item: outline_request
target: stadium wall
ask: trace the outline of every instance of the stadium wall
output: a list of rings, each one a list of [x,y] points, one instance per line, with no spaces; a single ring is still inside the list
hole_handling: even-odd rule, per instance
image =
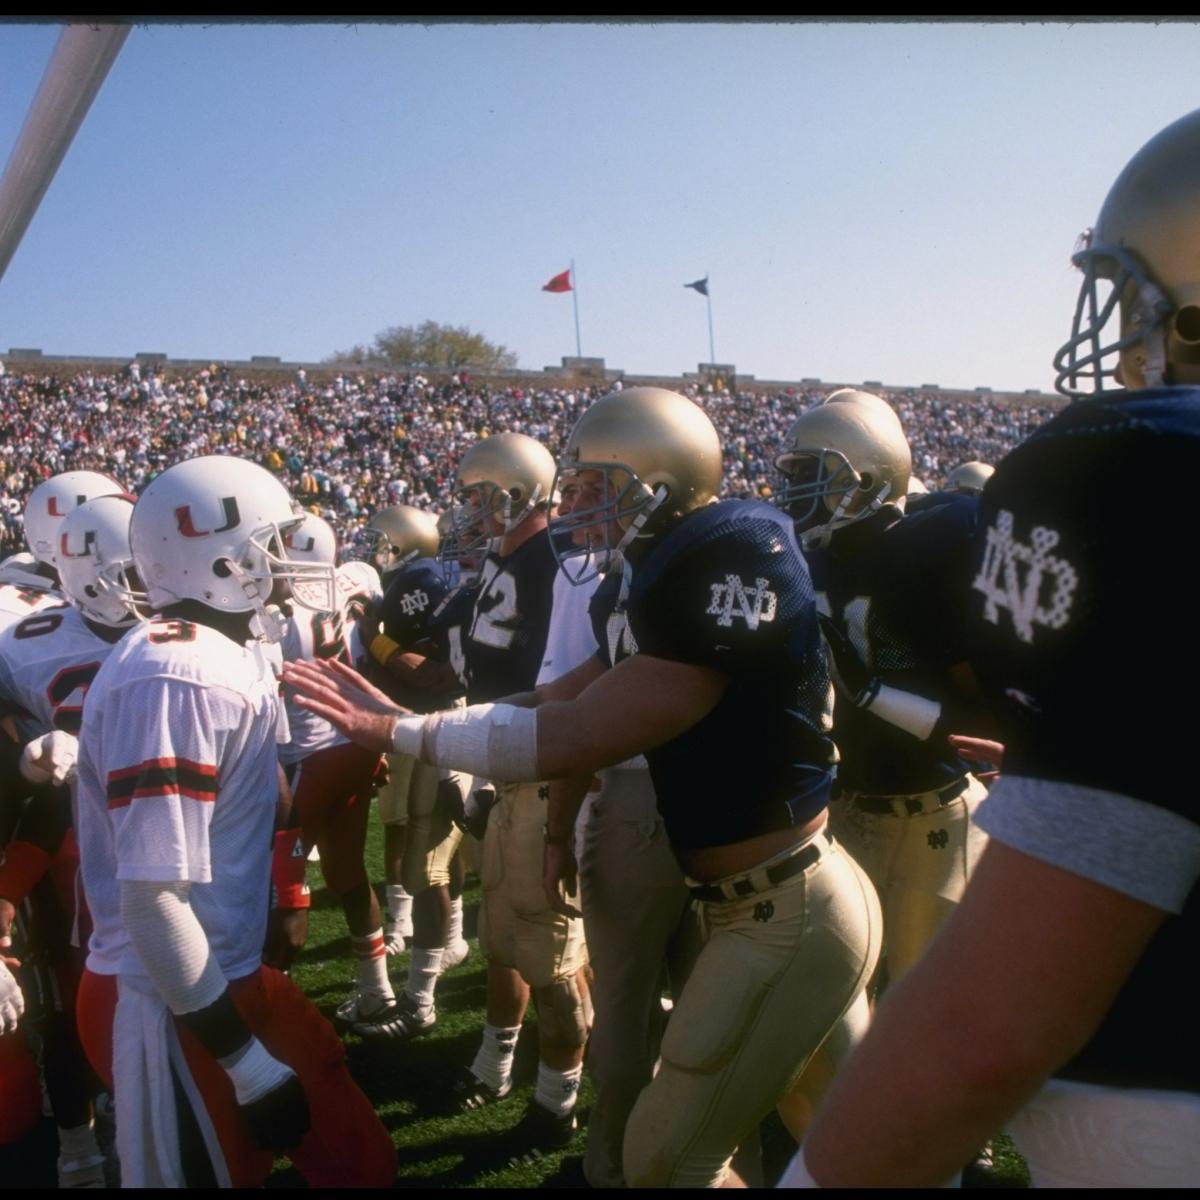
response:
[[[902,394],[937,393],[954,402],[985,399],[1007,405],[1062,406],[1065,402],[1061,396],[1032,389],[1016,392],[983,387],[967,388],[943,387],[936,383],[891,383],[877,380],[835,381],[807,377],[796,380],[761,379],[737,370],[734,364],[698,364],[697,370],[676,375],[650,375],[607,367],[605,358],[563,358],[559,366],[547,366],[540,372],[531,370],[469,371],[473,379],[524,387],[566,387],[603,385],[620,381],[627,386],[642,385],[675,388],[684,385],[727,387],[736,391],[769,393],[814,391],[827,392],[846,386]],[[302,369],[310,383],[329,382],[341,370],[383,373],[399,370],[383,362],[343,363],[288,361],[276,356],[256,355],[247,360],[178,359],[159,352],[139,352],[131,356],[50,355],[37,348],[14,347],[0,357],[10,371],[56,375],[89,371],[104,374],[120,373],[136,360],[144,367],[153,366],[167,376],[187,374],[207,368],[226,368],[263,383],[284,374],[292,379]],[[430,379],[449,378],[451,372],[424,370],[420,372]]]

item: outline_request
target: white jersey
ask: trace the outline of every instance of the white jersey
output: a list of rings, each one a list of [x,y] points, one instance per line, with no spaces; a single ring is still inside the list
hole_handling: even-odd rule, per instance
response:
[[[223,973],[230,979],[245,977],[260,966],[269,897],[269,872],[278,782],[276,747],[278,706],[276,680],[258,643],[247,649],[209,627],[161,618],[133,630],[115,647],[94,680],[85,703],[78,769],[77,826],[85,888],[94,922],[87,967],[96,973],[146,976],[119,918],[120,880],[190,882],[190,902]]]
[[[0,582],[0,630],[5,629],[25,617],[44,609],[65,604],[65,598],[60,592],[16,582]]]
[[[9,711],[18,710],[18,720],[28,739],[56,728],[79,735],[84,697],[103,663],[115,646],[91,630],[79,610],[66,604],[44,609],[10,625],[0,635],[0,706]]]
[[[284,661],[311,661],[336,658],[358,666],[366,656],[358,631],[357,618],[368,604],[379,599],[382,593],[377,572],[367,564],[355,562],[337,568],[335,579],[339,609],[337,613],[318,613],[294,605],[281,645]],[[294,689],[284,687],[283,694],[292,740],[279,746],[280,763],[289,767],[321,749],[346,743],[347,739],[326,721],[298,705]]]
[[[600,574],[580,585],[574,585],[563,571],[559,570],[555,575],[552,587],[552,607],[545,649],[536,682],[540,685],[566,675],[596,654],[598,649],[588,611],[591,599],[601,580]]]

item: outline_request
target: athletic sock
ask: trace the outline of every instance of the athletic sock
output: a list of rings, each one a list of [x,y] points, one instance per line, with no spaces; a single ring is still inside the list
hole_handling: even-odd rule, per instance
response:
[[[444,952],[443,948],[425,949],[413,947],[406,990],[422,1013],[433,1007],[435,986],[440,970]]]
[[[413,898],[401,884],[387,884],[386,889],[386,901],[388,920],[400,925],[402,935],[406,937],[411,936],[412,928],[412,912]]]
[[[451,900],[450,913],[447,928],[447,934],[445,944],[447,948],[454,946],[463,939],[463,902],[461,896]]]
[[[564,1116],[571,1112],[576,1103],[582,1075],[582,1064],[565,1071],[556,1070],[543,1063],[539,1064],[534,1100],[542,1107],[559,1116]]]
[[[394,1001],[394,994],[387,972],[387,962],[382,928],[362,937],[351,937],[351,949],[355,961],[357,989],[360,995],[375,997],[387,1001]]]
[[[485,1023],[482,1043],[471,1068],[476,1077],[499,1093],[511,1082],[512,1064],[520,1027],[499,1027]]]
[[[58,1130],[60,1154],[61,1159],[74,1162],[104,1161],[95,1137],[93,1121],[77,1126],[68,1128],[59,1126]]]

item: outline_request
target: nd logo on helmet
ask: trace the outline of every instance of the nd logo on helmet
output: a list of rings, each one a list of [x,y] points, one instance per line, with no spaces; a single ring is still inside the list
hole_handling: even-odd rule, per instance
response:
[[[49,516],[60,517],[64,517],[68,514],[60,510],[58,506],[59,497],[56,495],[51,495],[48,499],[47,511]],[[83,495],[76,495],[76,508],[86,502],[87,497]]]
[[[236,497],[223,497],[220,502],[226,523],[212,530],[197,529],[193,522],[190,505],[182,506],[174,510],[180,534],[184,537],[191,538],[205,537],[213,533],[224,532],[237,526],[240,522],[240,515]]]

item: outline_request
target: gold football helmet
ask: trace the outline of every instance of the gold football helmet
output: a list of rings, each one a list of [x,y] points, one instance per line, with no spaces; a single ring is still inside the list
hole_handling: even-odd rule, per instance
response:
[[[987,482],[995,472],[995,467],[981,461],[972,461],[962,464],[952,470],[946,478],[945,491],[971,496],[980,496]]]
[[[429,512],[407,505],[395,505],[380,510],[372,516],[362,532],[369,541],[369,557],[374,566],[384,575],[417,558],[436,556],[440,540],[437,520]]]
[[[1198,109],[1159,132],[1130,160],[1109,191],[1094,227],[1083,234],[1071,261],[1084,273],[1070,338],[1055,355],[1056,390],[1071,396],[1106,390],[1106,380],[1131,388],[1200,383],[1200,113]],[[1119,305],[1119,332],[1105,344],[1102,340],[1105,328]],[[1103,300],[1097,286],[1102,279],[1112,286]]]
[[[907,492],[911,473],[911,453],[897,415],[882,401],[878,404],[859,402],[831,402],[810,409],[795,421],[785,437],[784,450],[775,461],[782,478],[775,502],[791,515],[807,546],[826,545],[834,530],[867,517],[886,504],[900,504]]]
[[[632,387],[601,397],[579,417],[562,454],[556,484],[585,472],[599,472],[599,478],[579,479],[578,497],[573,512],[551,523],[557,529],[588,530],[588,539],[555,538],[555,547],[564,571],[573,582],[583,582],[608,566],[635,538],[652,536],[679,517],[716,499],[723,475],[720,440],[711,421],[697,404],[673,391],[651,387]],[[594,553],[590,567],[569,567],[564,560]]]

